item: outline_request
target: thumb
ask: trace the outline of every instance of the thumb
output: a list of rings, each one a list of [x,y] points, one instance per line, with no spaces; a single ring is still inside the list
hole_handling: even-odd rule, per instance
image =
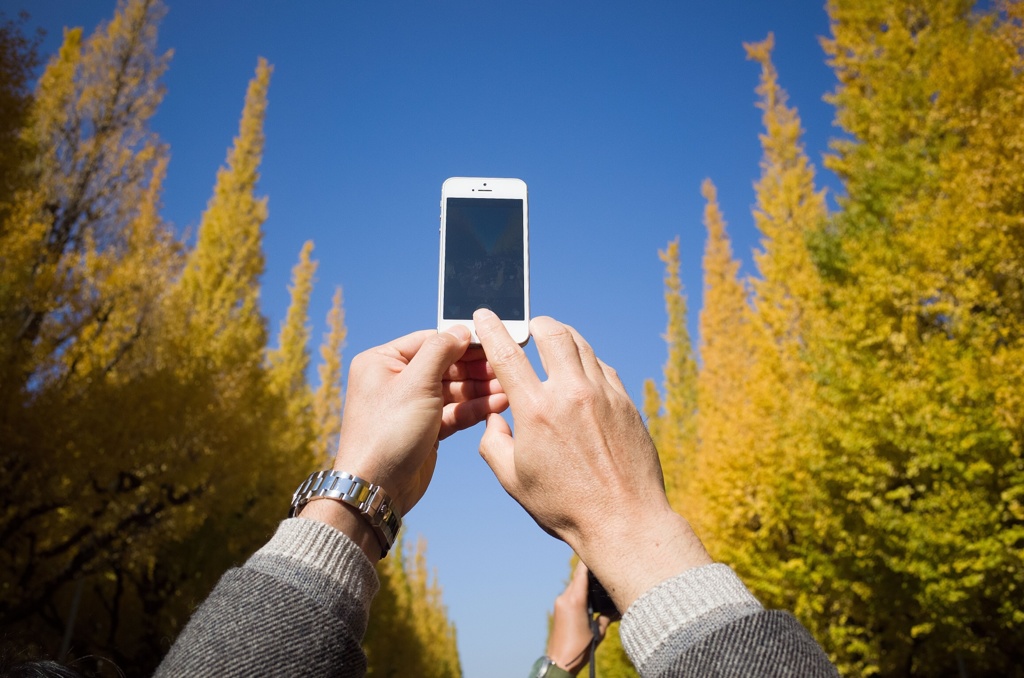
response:
[[[479,452],[506,491],[510,491],[510,486],[515,483],[514,448],[514,443],[511,430],[504,418],[500,414],[492,413],[487,418],[485,431],[481,439]]]
[[[574,570],[569,584],[567,588],[574,588],[580,591],[585,595],[587,591],[589,582],[588,577],[588,569],[581,559],[579,560]]]
[[[421,384],[428,384],[439,383],[447,370],[464,355],[470,339],[470,331],[463,326],[455,326],[449,330],[430,337],[425,341],[410,362],[405,372],[414,383]]]
[[[606,615],[601,615],[598,617],[597,632],[597,642],[599,643],[606,637],[607,631],[612,621],[610,617]]]

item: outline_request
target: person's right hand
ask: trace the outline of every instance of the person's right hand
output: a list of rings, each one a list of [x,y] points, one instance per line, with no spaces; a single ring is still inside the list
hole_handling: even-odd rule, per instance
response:
[[[496,315],[485,309],[474,313],[475,327],[487,358],[510,403],[515,426],[515,439],[506,421],[498,414],[489,415],[479,451],[507,492],[520,503],[542,528],[569,544],[605,586],[619,610],[625,611],[641,593],[686,569],[712,562],[688,523],[670,509],[665,493],[658,455],[640,415],[614,370],[599,360],[588,343],[573,328],[546,317],[533,318],[530,329],[548,379],[541,382],[522,349],[513,341]]]

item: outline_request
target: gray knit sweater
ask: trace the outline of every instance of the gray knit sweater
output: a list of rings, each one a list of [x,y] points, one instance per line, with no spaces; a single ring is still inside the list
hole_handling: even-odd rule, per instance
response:
[[[228,571],[189,622],[158,669],[156,676],[214,675],[225,676],[286,675],[358,677],[366,673],[366,659],[359,645],[367,625],[369,606],[379,586],[374,569],[359,548],[342,533],[320,522],[298,518],[284,521],[273,538],[242,567]],[[836,676],[836,671],[807,631],[789,613],[765,611],[727,566],[716,564],[690,570],[648,591],[627,610],[620,628],[623,645],[642,676]]]

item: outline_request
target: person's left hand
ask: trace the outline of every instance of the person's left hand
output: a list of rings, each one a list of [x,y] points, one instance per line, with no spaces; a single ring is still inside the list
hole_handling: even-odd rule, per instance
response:
[[[577,565],[568,586],[555,600],[552,630],[547,647],[547,655],[554,663],[575,676],[588,661],[590,644],[594,637],[588,605],[588,571],[586,566],[581,560]],[[597,620],[597,633],[596,640],[598,644],[603,640],[611,620],[607,615],[600,615]]]
[[[413,333],[359,354],[352,360],[342,422],[339,450],[333,467],[381,486],[392,499],[399,515],[405,515],[423,496],[433,474],[439,441],[506,409],[509,402],[479,348],[469,349],[470,333],[466,327],[457,326],[445,332],[427,330]]]

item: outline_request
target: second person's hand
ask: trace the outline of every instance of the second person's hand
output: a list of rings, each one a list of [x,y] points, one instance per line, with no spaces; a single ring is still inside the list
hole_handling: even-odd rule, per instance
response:
[[[552,628],[547,647],[547,656],[557,665],[575,676],[590,659],[589,652],[592,641],[595,647],[602,641],[612,618],[605,615],[599,615],[593,625],[588,607],[588,571],[586,565],[579,561],[565,590],[556,597],[554,606]]]

